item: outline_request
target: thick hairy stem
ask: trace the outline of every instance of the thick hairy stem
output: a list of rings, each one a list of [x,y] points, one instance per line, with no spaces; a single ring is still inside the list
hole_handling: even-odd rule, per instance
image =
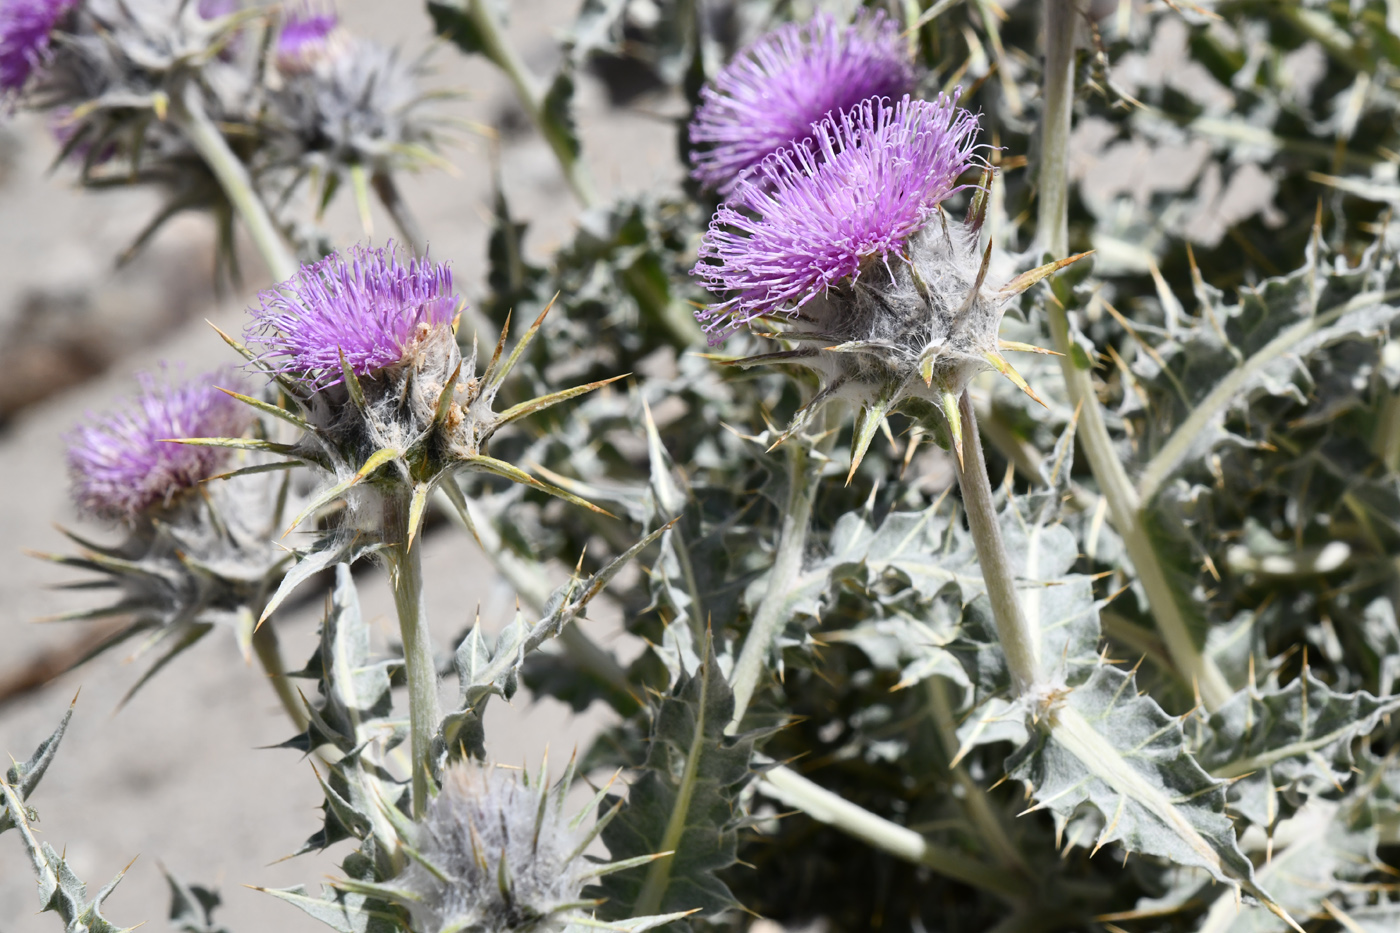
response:
[[[964,767],[958,765],[950,768],[950,772],[963,793],[961,801],[982,842],[1003,867],[1029,877],[1031,873],[1029,867],[1008,835],[1001,819],[993,808],[984,788],[971,778]],[[947,757],[951,762],[959,748],[953,711],[947,695],[947,687],[943,678],[934,676],[925,681],[930,713]]]
[[[545,112],[545,91],[504,34],[502,25],[489,0],[469,0],[467,11],[481,38],[484,54],[505,72],[515,89],[521,104],[556,156],[568,185],[582,207],[592,207],[598,203],[598,198],[585,168],[567,140],[548,123]]]
[[[298,731],[304,731],[309,723],[303,700],[287,677],[280,650],[279,642],[273,622],[269,620],[256,629],[252,638],[252,647],[281,704]]]
[[[1071,405],[1081,410],[1076,436],[1108,505],[1114,527],[1122,539],[1149,601],[1154,619],[1176,667],[1185,679],[1196,684],[1206,709],[1215,710],[1234,693],[1218,668],[1197,646],[1181,603],[1143,526],[1141,502],[1110,437],[1094,387],[1088,357],[1073,342],[1066,308],[1053,301],[1047,303],[1050,329],[1060,361]],[[1038,236],[1045,251],[1058,258],[1068,255],[1068,146],[1073,106],[1074,30],[1078,13],[1074,0],[1044,0],[1046,61],[1039,198]]]
[[[1014,574],[1002,537],[970,395],[965,390],[959,402],[959,413],[963,422],[964,454],[958,469],[958,476],[965,511],[992,609],[999,640],[1018,696],[1026,694],[1041,684],[1041,676],[1038,654],[1039,632],[1034,630],[1022,611],[1016,594]]]
[[[1009,901],[1028,893],[1025,882],[1001,869],[985,865],[961,852],[938,847],[913,830],[885,819],[808,780],[785,766],[778,766],[764,772],[759,785],[762,792],[824,823],[908,862],[925,866],[945,876],[984,890]]]
[[[731,734],[737,731],[764,671],[774,641],[788,620],[788,599],[802,570],[813,506],[819,482],[824,451],[802,439],[795,438],[787,444],[789,489],[776,551],[767,585],[734,668],[731,683],[734,695],[734,713],[726,731]],[[817,422],[818,445],[828,448],[836,432],[824,433],[820,427],[826,423],[819,414]]]
[[[412,813],[415,820],[423,817],[432,792],[432,743],[441,717],[437,693],[437,674],[424,599],[420,535],[410,547],[407,543],[410,499],[406,490],[393,492],[386,497],[384,519],[386,536],[391,543],[384,552],[390,576],[403,646],[409,695],[412,772]]]
[[[196,83],[190,82],[185,88],[180,105],[173,112],[176,123],[219,182],[226,195],[243,220],[272,277],[279,282],[288,280],[298,271],[299,265],[286,244],[257,192],[245,167],[228,146],[223,136],[205,111],[200,89]]]

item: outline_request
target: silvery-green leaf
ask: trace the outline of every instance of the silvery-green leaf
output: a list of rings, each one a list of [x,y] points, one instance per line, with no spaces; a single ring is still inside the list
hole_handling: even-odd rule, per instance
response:
[[[52,762],[71,719],[76,702],[76,696],[55,731],[41,743],[27,761],[14,763],[6,772],[4,782],[14,790],[19,801],[23,802],[32,794]],[[7,807],[0,807],[0,833],[15,826],[16,821]]]
[[[7,784],[0,784],[0,795],[12,817],[37,878],[41,912],[53,911],[59,914],[67,925],[67,930],[85,933],[126,933],[134,928],[118,928],[101,915],[102,904],[125,875],[125,867],[116,877],[100,890],[92,901],[88,903],[86,885],[79,879],[65,860],[46,842],[41,844],[35,837],[31,823],[32,817],[14,788]]]
[[[1233,781],[1228,795],[1229,807],[1259,826],[1270,827],[1310,795],[1332,792],[1351,779],[1354,763],[1352,743],[1372,732],[1383,717],[1400,708],[1400,697],[1376,698],[1362,691],[1337,693],[1306,670],[1285,687],[1246,688],[1206,719],[1207,734],[1195,754],[1201,765],[1215,777]]]
[[[227,928],[216,923],[213,918],[214,911],[223,903],[216,890],[199,885],[188,885],[165,869],[164,873],[171,890],[170,924],[183,933],[230,933]]]
[[[1115,843],[1127,850],[1206,870],[1219,882],[1240,886],[1263,901],[1268,897],[1253,882],[1253,866],[1239,849],[1233,826],[1225,812],[1225,782],[1210,777],[1188,753],[1180,722],[1164,713],[1152,698],[1138,695],[1133,676],[1104,663],[1086,681],[1048,711],[1030,741],[1007,761],[1008,773],[1029,787],[1037,809],[1049,809],[1061,828],[1085,804],[1100,813],[1103,825],[1094,847]]]
[[[708,644],[702,663],[682,676],[655,709],[647,756],[620,812],[601,833],[613,861],[669,851],[676,854],[652,862],[650,866],[607,875],[597,889],[609,899],[603,908],[604,917],[624,918],[640,912],[703,910],[708,916],[734,907],[734,899],[716,873],[734,864],[736,856],[736,796],[748,776],[754,736],[725,736],[733,711],[733,695]],[[600,815],[619,802],[612,794],[600,804]]]

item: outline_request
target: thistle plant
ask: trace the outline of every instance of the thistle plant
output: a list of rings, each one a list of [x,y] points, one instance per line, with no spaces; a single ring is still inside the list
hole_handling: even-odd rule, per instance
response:
[[[267,892],[339,931],[746,929],[759,914],[792,928],[1220,933],[1391,929],[1399,914],[1390,877],[1400,834],[1398,564],[1400,535],[1400,235],[1378,205],[1395,202],[1394,22],[1363,4],[997,4],[978,0],[811,16],[762,2],[584,4],[545,80],[510,46],[502,9],[484,0],[432,0],[438,33],[501,68],[587,213],[541,258],[510,190],[495,191],[485,295],[428,255],[407,209],[394,215],[412,250],[330,244],[315,218],[337,187],[394,204],[393,176],[430,157],[447,122],[419,88],[420,67],[354,36],[333,5],[181,7],[194,56],[161,59],[142,75],[151,99],[107,115],[151,134],[67,137],[90,176],[126,171],[132,153],[164,158],[269,227],[276,286],[261,293],[237,348],[251,376],[147,383],[142,405],[73,435],[80,504],[127,539],[65,559],[118,585],[128,627],[167,648],[224,622],[256,650],[291,593],[335,575],[301,691],[276,678],[295,729],[285,748],[313,756],[325,803],[301,851],[342,847],[341,871],[316,895],[299,887]],[[675,187],[609,201],[589,180],[571,106],[584,66],[619,86],[622,58],[689,101]],[[476,618],[440,659],[424,608],[422,547],[465,530],[519,600],[513,616]],[[603,733],[559,776],[502,768],[489,704],[522,699],[522,687],[582,709],[605,703]],[[149,8],[12,3],[0,19],[10,100],[25,106],[56,86],[86,24]],[[63,728],[0,786],[0,830],[17,827],[39,878],[42,906],[99,930],[111,927],[67,864],[33,834],[30,797]],[[360,607],[352,565],[373,555],[389,570],[402,640],[379,649]],[[638,654],[592,636],[585,614],[604,590]],[[171,879],[179,924],[209,930],[212,892]],[[53,98],[73,132],[98,126],[86,91]],[[166,120],[153,109],[174,73],[197,106],[171,92]],[[594,799],[570,820],[563,803],[586,780]],[[478,317],[502,332],[480,349]],[[509,320],[534,321],[511,346]],[[626,391],[595,391],[627,371]],[[438,676],[457,688],[439,709]]]
[[[423,605],[421,550],[415,546],[431,494],[440,488],[457,503],[463,498],[453,476],[462,471],[483,472],[540,489],[592,509],[597,507],[488,455],[486,447],[494,432],[522,417],[593,390],[613,380],[592,383],[523,402],[498,413],[491,408],[502,383],[539,328],[538,320],[504,359],[505,330],[485,370],[478,375],[475,350],[464,360],[454,335],[465,303],[454,291],[449,267],[424,258],[401,263],[392,244],[377,250],[358,247],[304,267],[296,277],[264,293],[248,327],[248,347],[226,337],[254,366],[269,374],[299,411],[293,412],[243,396],[253,406],[303,431],[295,444],[261,443],[259,447],[310,465],[331,479],[289,524],[288,533],[327,505],[343,499],[347,516],[308,552],[265,607],[260,624],[305,577],[342,560],[377,551],[391,575],[409,679],[415,815],[424,812],[430,792],[433,736],[439,719],[435,667]],[[242,440],[213,436],[186,443],[244,447]]]

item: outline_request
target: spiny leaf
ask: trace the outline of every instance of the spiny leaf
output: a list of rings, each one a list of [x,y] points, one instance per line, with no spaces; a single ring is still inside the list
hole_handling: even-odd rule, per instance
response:
[[[1196,755],[1202,766],[1216,777],[1231,780],[1229,806],[1263,828],[1270,827],[1308,795],[1330,792],[1350,779],[1354,762],[1351,748],[1355,739],[1369,735],[1384,717],[1400,709],[1400,697],[1376,698],[1363,691],[1337,693],[1306,670],[1285,687],[1243,690],[1207,719],[1207,737]]]
[[[587,393],[631,375],[630,373],[623,374],[584,385],[560,391],[517,404],[498,415],[498,424],[503,425],[518,419]]]
[[[1025,783],[1036,802],[1032,809],[1049,809],[1061,828],[1082,805],[1096,809],[1104,822],[1094,848],[1116,842],[1128,851],[1167,859],[1177,864],[1204,869],[1220,882],[1241,887],[1270,907],[1278,909],[1254,881],[1254,867],[1239,849],[1232,823],[1225,813],[1225,783],[1211,778],[1188,753],[1179,721],[1163,712],[1152,698],[1137,693],[1133,675],[1103,663],[1062,701],[1051,707],[1030,741],[1006,762],[1009,775]]]
[[[1047,277],[1087,256],[1091,255],[1095,251],[1092,250],[1042,265],[1019,275],[1000,290],[1000,294],[1006,297],[1013,297],[1024,292],[1034,285]]]
[[[14,790],[18,800],[22,802],[31,796],[56,755],[60,743],[71,720],[77,699],[75,695],[61,722],[52,734],[40,744],[27,761],[13,763],[5,774],[4,783]],[[0,833],[16,826],[16,820],[7,807],[0,810]]]
[[[612,518],[616,517],[609,512],[556,486],[545,483],[533,477],[511,464],[483,455],[474,455],[458,461],[463,468],[479,470],[501,476],[514,482],[537,489],[576,505],[579,505]]]
[[[733,696],[709,645],[698,669],[683,675],[659,703],[640,776],[631,786],[623,809],[601,834],[613,859],[631,859],[673,849],[676,855],[653,862],[647,873],[623,872],[606,877],[599,892],[609,898],[603,907],[608,916],[623,917],[660,910],[696,909],[713,914],[733,907],[733,896],[715,873],[733,864],[736,857],[735,798],[747,776],[754,736],[726,736],[724,731],[732,716]],[[609,809],[617,798],[607,798],[601,806]]]

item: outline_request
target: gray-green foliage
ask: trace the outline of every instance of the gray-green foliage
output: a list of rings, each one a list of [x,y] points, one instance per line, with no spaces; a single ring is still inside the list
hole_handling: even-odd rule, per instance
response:
[[[39,842],[32,824],[38,821],[38,814],[27,801],[53,760],[74,711],[71,704],[64,717],[52,735],[41,744],[26,762],[12,765],[0,786],[0,801],[5,805],[0,814],[0,834],[7,829],[16,829],[36,876],[41,911],[57,913],[71,933],[126,933],[136,927],[120,928],[102,916],[102,906],[127,872],[125,867],[88,902],[86,884],[80,880],[66,861],[48,842]]]
[[[436,731],[435,780],[490,756],[484,713],[492,697],[519,701],[521,684],[584,709],[605,702],[612,718],[579,769],[598,784],[588,851],[516,869],[540,850],[493,825],[493,850],[467,861],[425,845],[399,761],[408,715],[394,703],[402,659],[372,645],[348,565],[381,545],[332,517],[265,604],[337,568],[317,651],[305,668],[308,726],[286,746],[317,757],[325,815],[304,848],[349,844],[342,875],[316,896],[298,888],[273,893],[344,933],[421,929],[471,915],[467,929],[742,929],[750,912],[839,931],[1130,929],[1134,933],[1395,930],[1391,866],[1400,832],[1395,689],[1400,677],[1400,366],[1398,234],[1376,205],[1395,204],[1400,125],[1395,3],[1242,2],[1184,3],[1086,5],[1077,60],[1070,243],[1098,254],[1028,291],[999,334],[1019,343],[1050,347],[1049,316],[1065,306],[1076,330],[1069,363],[1089,372],[1093,398],[1074,405],[1057,359],[1043,354],[1017,362],[1045,406],[1001,383],[973,385],[1010,571],[1042,676],[1026,691],[1011,676],[941,420],[922,411],[808,425],[801,461],[774,444],[819,388],[809,377],[720,365],[774,347],[747,333],[707,356],[690,305],[708,300],[687,275],[712,207],[678,188],[593,206],[550,258],[533,255],[506,190],[496,191],[487,294],[458,332],[462,356],[511,316],[531,320],[553,301],[500,392],[507,405],[631,372],[630,380],[492,437],[492,458],[536,468],[555,490],[605,506],[616,519],[485,472],[439,483],[441,494],[522,599],[500,630],[478,619],[440,669],[455,674],[458,695]],[[923,94],[961,83],[1001,167],[985,223],[1001,262],[1024,270],[1039,263],[1041,3],[910,3],[909,49],[927,71]],[[571,101],[587,70],[640,66],[654,84],[689,95],[755,30],[806,11],[760,0],[722,4],[589,0],[564,38],[558,69],[522,101],[573,182],[582,151]],[[1105,477],[1082,452],[1098,429],[1125,470],[1134,510],[1177,612],[1233,697],[1202,699],[1159,628],[1163,607],[1129,554]],[[438,33],[520,78],[497,29],[507,11],[489,0],[428,3]],[[637,650],[628,664],[578,623],[605,585]],[[777,620],[751,703],[735,720],[735,672],[760,620]],[[763,774],[785,767],[851,808],[796,813]],[[553,791],[542,774],[511,826],[554,827],[573,772]],[[85,894],[44,849],[31,849],[55,910],[82,913]],[[528,871],[567,863],[568,883],[521,908]],[[18,802],[47,767],[56,739],[6,778]],[[208,899],[180,886],[180,924],[212,930]],[[455,884],[478,896],[439,917],[421,903]],[[786,519],[807,483],[812,519],[795,540]],[[559,892],[597,878],[577,904]],[[576,571],[557,591],[544,582],[568,566]]]

